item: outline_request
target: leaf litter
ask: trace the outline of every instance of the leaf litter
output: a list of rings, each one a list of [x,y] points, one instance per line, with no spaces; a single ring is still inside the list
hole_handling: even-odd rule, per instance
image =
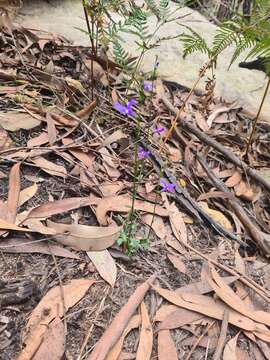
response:
[[[14,359],[54,359],[46,349],[50,348],[57,360],[66,355],[75,358],[80,353],[83,338],[88,337],[84,358],[115,360],[128,353],[137,359],[176,359],[183,354],[200,358],[215,351],[212,331],[220,332],[220,355],[223,359],[250,358],[256,354],[268,358],[270,337],[268,311],[270,295],[267,285],[267,254],[259,251],[244,223],[239,227],[240,218],[229,205],[234,198],[265,234],[266,249],[270,223],[269,196],[265,187],[214,146],[209,152],[209,137],[232,149],[234,154],[242,154],[250,120],[244,117],[237,106],[212,98],[212,104],[205,105],[203,97],[194,96],[184,110],[191,123],[197,125],[201,135],[186,130],[175,132],[161,154],[159,153],[164,137],[154,134],[146,139],[152,158],[144,162],[144,177],[133,204],[132,195],[134,126],[122,117],[116,116],[110,102],[111,97],[116,101],[122,98],[123,90],[113,78],[124,73],[117,67],[112,70],[112,78],[99,59],[93,62],[97,93],[103,94],[98,101],[91,101],[89,49],[73,46],[57,35],[46,34],[45,38],[31,30],[16,27],[14,34],[23,50],[23,62],[18,58],[9,29],[3,29],[1,35],[6,41],[5,55],[16,64],[4,59],[0,75],[1,84],[0,149],[1,200],[0,205],[1,252],[4,258],[0,268],[4,281],[0,283],[0,304],[4,303],[3,315],[9,328],[0,332],[0,349]],[[148,98],[142,111],[142,126],[146,134],[159,123],[168,131],[173,113],[167,102],[182,103],[187,93],[157,79],[153,84],[153,98]],[[117,243],[132,205],[135,210],[139,228],[136,235],[147,234],[149,250],[142,248],[130,257],[123,255],[124,247]],[[269,135],[269,125],[259,125],[250,158],[267,182]],[[175,177],[177,193],[159,196],[160,159]],[[203,153],[208,165],[228,189],[229,193],[222,191],[211,182],[196,159],[196,152]],[[233,235],[236,231],[246,248],[227,236],[228,232]],[[226,252],[209,255],[221,242]],[[253,305],[255,297],[259,297],[263,306],[258,309]],[[25,70],[25,63],[32,67],[34,76]],[[55,69],[61,69],[59,78],[53,75]],[[56,92],[61,92],[63,102],[58,101]],[[147,115],[155,111],[157,121]],[[255,264],[256,260],[263,264],[259,271]],[[12,308],[15,303],[18,310],[16,317]],[[97,310],[104,300],[104,309]],[[14,321],[16,331],[10,328]],[[33,292],[32,282],[38,290]],[[200,217],[193,215],[199,210]],[[181,333],[186,336],[182,342]]]

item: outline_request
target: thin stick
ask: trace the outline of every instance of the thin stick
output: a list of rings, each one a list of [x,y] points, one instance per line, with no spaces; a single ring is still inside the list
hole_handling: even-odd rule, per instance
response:
[[[194,125],[186,121],[180,121],[179,126],[195,135],[199,139],[204,143],[214,148],[224,155],[228,159],[233,163],[240,168],[245,172],[251,177],[263,186],[266,190],[270,192],[270,183],[260,176],[257,171],[250,167],[244,162],[239,159],[232,151],[224,147],[222,144],[211,138],[205,133],[201,131]],[[163,95],[161,98],[164,104],[172,113],[177,114],[177,110],[175,108],[168,99]],[[178,138],[179,134],[179,131],[176,126],[175,130],[175,134]]]
[[[195,90],[196,87],[201,79],[205,74],[207,68],[209,67],[210,63],[210,62],[204,66],[200,72],[198,77],[197,79],[190,90],[178,112],[175,112],[175,117],[169,130],[160,148],[159,153],[160,154],[164,148],[165,145],[170,137],[176,126],[181,114],[184,109],[186,104],[192,95]]]
[[[270,78],[269,76],[266,88],[261,102],[256,117],[252,126],[252,131],[248,140],[247,146],[246,148],[245,155],[247,155],[249,151],[250,146],[251,146],[254,135],[256,131],[256,128],[259,117],[264,103],[270,86]]]
[[[213,356],[213,360],[221,360],[222,356],[222,352],[226,341],[226,337],[228,326],[229,311],[225,309],[224,313],[221,327],[221,331],[219,337],[217,345],[215,352]]]
[[[263,236],[262,233],[255,223],[251,220],[238,200],[235,197],[231,199],[227,199],[227,201],[251,237],[264,252],[266,256],[270,256],[270,248]],[[218,190],[222,191],[227,194],[232,194],[230,191],[222,181],[216,177],[214,173],[210,168],[204,159],[197,153],[197,157],[199,162],[214,185]]]
[[[54,263],[55,267],[59,282],[60,290],[61,299],[63,308],[63,318],[65,330],[65,334],[67,334],[67,322],[66,318],[67,310],[65,302],[63,286],[62,280],[59,269],[55,255],[53,253],[50,248],[50,245],[48,244],[49,249],[50,249],[51,253]]]
[[[215,324],[216,320],[215,320],[211,322],[198,338],[193,345],[186,358],[185,359],[185,360],[189,360],[193,353],[196,348],[202,339],[206,334],[211,327]]]

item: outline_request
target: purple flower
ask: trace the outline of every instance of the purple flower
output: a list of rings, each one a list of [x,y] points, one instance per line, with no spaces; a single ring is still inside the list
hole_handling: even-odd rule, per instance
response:
[[[165,180],[161,180],[160,182],[161,188],[162,186],[161,192],[167,192],[174,193],[175,191],[175,185],[171,183],[167,183]]]
[[[144,90],[148,92],[152,91],[153,87],[151,82],[149,82],[145,81],[144,84]]]
[[[151,152],[149,151],[144,150],[142,147],[139,147],[138,152],[138,159],[141,160],[142,160],[148,157],[149,155],[150,157]]]
[[[128,101],[126,105],[124,105],[118,102],[114,103],[113,107],[123,115],[130,116],[136,116],[136,114],[134,110],[131,108],[138,102],[134,99],[132,99]]]
[[[156,134],[161,135],[165,130],[165,128],[163,127],[158,127],[153,130],[153,134]]]

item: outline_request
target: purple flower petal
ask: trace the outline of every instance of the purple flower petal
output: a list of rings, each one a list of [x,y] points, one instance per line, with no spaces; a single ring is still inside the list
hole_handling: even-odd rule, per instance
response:
[[[161,135],[165,130],[165,128],[163,127],[157,127],[159,128],[155,128],[153,131],[153,134],[157,134]]]
[[[139,147],[138,150],[138,159],[141,160],[145,159],[146,158],[151,155],[150,151],[147,151],[145,150],[141,147]]]
[[[162,186],[161,192],[167,192],[174,193],[175,191],[175,185],[171,183],[167,183],[165,180],[161,180],[160,182],[161,188]]]
[[[144,85],[144,90],[148,92],[152,91],[153,87],[151,82],[146,82],[145,80]]]
[[[119,103],[119,102],[115,102],[117,103],[114,103],[113,107],[119,112],[123,115],[128,115],[128,110],[126,106]]]

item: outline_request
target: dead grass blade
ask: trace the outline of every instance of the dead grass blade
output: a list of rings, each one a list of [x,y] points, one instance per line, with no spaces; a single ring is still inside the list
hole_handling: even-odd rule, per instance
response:
[[[20,188],[20,163],[16,163],[11,169],[9,176],[9,187],[7,203],[7,221],[11,223],[14,223],[16,219],[18,203],[19,202]]]
[[[106,357],[110,349],[111,349],[121,336],[129,321],[131,317],[137,308],[144,298],[145,295],[154,281],[157,275],[152,275],[149,279],[138,287],[131,296],[128,301],[119,312],[114,319],[97,343],[94,349],[87,359],[88,360],[102,360],[106,359]]]
[[[132,204],[132,200],[130,196],[124,195],[117,196],[111,197],[101,199],[97,206],[96,212],[96,216],[98,221],[100,225],[107,225],[107,218],[106,216],[107,212],[112,211],[123,213],[127,213],[130,211]],[[135,200],[134,206],[135,210],[139,210],[165,217],[168,216],[168,211],[159,205],[157,205],[143,201],[139,200]]]
[[[65,328],[63,323],[59,317],[56,317],[49,325],[44,334],[42,339],[42,343],[33,357],[32,360],[61,360],[65,351]]]
[[[158,334],[158,360],[176,360],[179,358],[178,357],[175,345],[169,330],[160,330]]]
[[[117,275],[117,270],[116,265],[114,260],[110,254],[107,250],[102,250],[104,251],[87,251],[87,254],[95,266],[101,277],[110,284],[111,287],[114,287]]]
[[[147,309],[144,302],[142,302],[140,307],[141,313],[141,329],[139,343],[138,350],[137,348],[136,360],[150,360],[151,358],[152,349],[153,345],[153,333],[152,324],[151,324]]]

